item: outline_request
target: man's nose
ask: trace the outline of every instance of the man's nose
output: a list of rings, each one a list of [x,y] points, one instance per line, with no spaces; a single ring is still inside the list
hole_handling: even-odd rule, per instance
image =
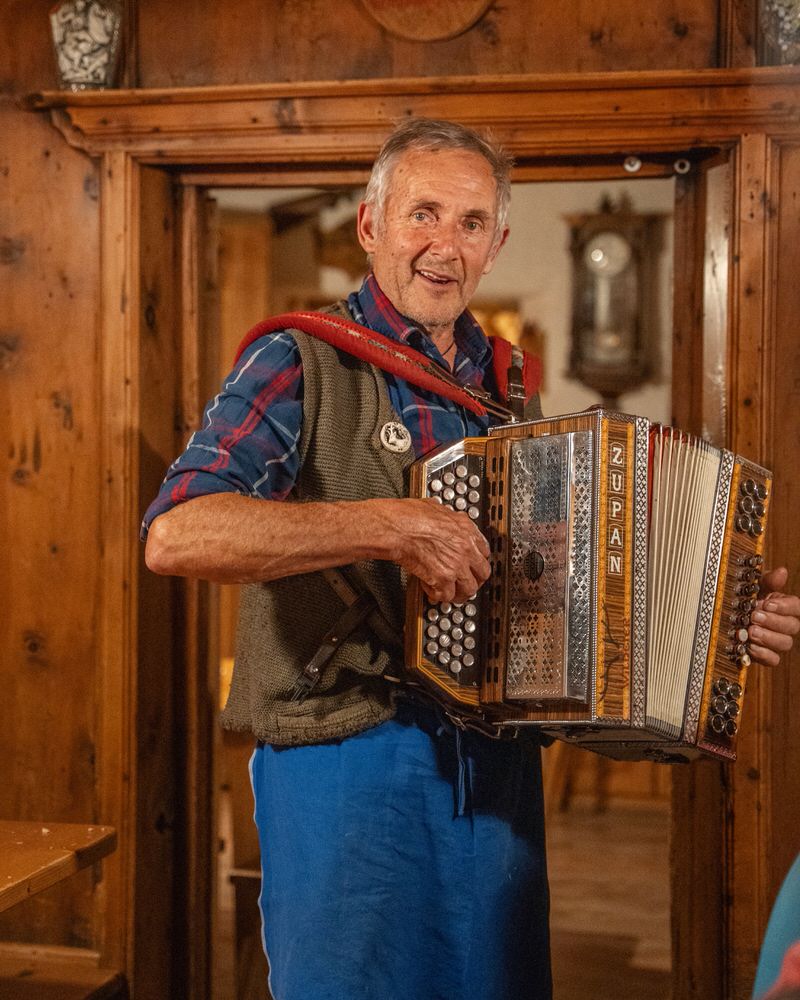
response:
[[[430,250],[442,257],[448,258],[455,257],[458,252],[459,231],[458,223],[454,221],[440,220],[436,227],[430,247]]]

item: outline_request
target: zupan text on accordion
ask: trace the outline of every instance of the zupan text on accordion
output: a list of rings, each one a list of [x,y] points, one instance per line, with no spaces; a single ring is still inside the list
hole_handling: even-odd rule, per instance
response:
[[[536,726],[545,733],[620,759],[688,760],[703,754],[734,760],[749,662],[748,627],[758,593],[772,476],[763,467],[690,435],[631,415],[597,409],[561,417],[495,427],[486,438],[466,438],[417,461],[411,470],[410,495],[439,501],[472,518],[490,543],[491,576],[473,599],[462,604],[430,603],[417,580],[409,580],[406,629],[406,660],[409,671],[456,716],[497,727]]]

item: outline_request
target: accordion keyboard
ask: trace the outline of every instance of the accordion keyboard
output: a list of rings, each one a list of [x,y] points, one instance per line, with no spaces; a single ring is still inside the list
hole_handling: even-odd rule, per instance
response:
[[[483,638],[482,633],[482,596],[480,592],[464,603],[432,603],[423,597],[423,614],[425,621],[423,651],[426,659],[440,669],[448,672],[459,687],[478,687],[480,682],[479,664]],[[426,479],[426,495],[449,509],[464,513],[483,530],[486,518],[483,473],[483,457],[476,455],[460,454],[429,472]]]

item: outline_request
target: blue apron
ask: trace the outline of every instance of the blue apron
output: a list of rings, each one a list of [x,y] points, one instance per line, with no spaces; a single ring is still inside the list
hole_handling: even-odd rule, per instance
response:
[[[259,744],[250,763],[262,860],[261,906],[265,948],[270,965],[270,990],[278,1000],[551,1000],[548,929],[548,899],[539,747],[532,740],[497,741],[452,727],[435,707],[404,701],[395,719],[343,741],[285,749]]]

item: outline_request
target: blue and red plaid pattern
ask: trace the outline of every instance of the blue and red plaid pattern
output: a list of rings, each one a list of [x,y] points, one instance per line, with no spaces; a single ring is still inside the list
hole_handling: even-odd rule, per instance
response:
[[[230,492],[279,501],[290,493],[298,473],[303,391],[301,358],[294,338],[288,333],[269,334],[250,345],[223,384],[222,390],[206,407],[201,428],[193,434],[181,456],[170,466],[157,496],[144,515],[142,538],[155,518],[183,501],[211,493]],[[467,436],[484,434],[492,418],[479,417],[454,402],[418,388],[390,374],[384,372],[391,404],[409,431],[417,458],[439,445]],[[443,359],[428,335],[398,313],[370,273],[359,291],[349,295],[348,305],[356,322],[416,349],[442,365]],[[492,347],[473,317],[466,311],[456,322],[455,373],[462,383],[478,386],[491,379]]]

